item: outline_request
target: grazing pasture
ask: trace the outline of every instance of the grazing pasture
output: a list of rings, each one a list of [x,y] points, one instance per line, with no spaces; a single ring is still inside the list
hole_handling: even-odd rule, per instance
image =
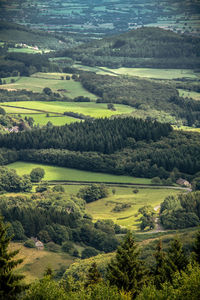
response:
[[[179,93],[180,96],[186,98],[191,98],[195,100],[200,100],[200,93],[194,91],[190,91],[182,89],[178,89]]]
[[[95,95],[89,92],[85,89],[82,87],[81,83],[72,79],[69,80],[61,79],[61,76],[65,76],[69,74],[57,73],[37,73],[29,77],[20,77],[16,82],[12,83],[9,80],[9,83],[1,85],[0,88],[3,89],[8,89],[20,90],[24,89],[29,90],[35,92],[42,92],[42,90],[46,87],[47,87],[51,88],[53,92],[59,92],[59,90],[64,90],[60,92],[66,96],[70,98],[74,98],[80,96],[88,97],[94,100],[97,98]]]
[[[180,190],[169,189],[165,188],[160,189],[146,188],[139,188],[137,193],[133,192],[134,188],[116,187],[115,190],[115,194],[112,194],[112,188],[109,190],[110,192],[108,197],[86,204],[86,210],[88,214],[92,215],[94,220],[101,219],[112,219],[116,223],[122,226],[127,227],[131,229],[139,229],[140,220],[139,222],[140,216],[137,215],[138,209],[143,206],[148,205],[155,207],[159,206],[162,201],[169,195],[174,195],[180,193]],[[127,204],[127,209],[122,210],[117,212],[113,210],[118,206],[122,204]]]
[[[45,175],[44,180],[53,181],[68,181],[68,180],[72,181],[76,181],[103,182],[129,183],[142,184],[150,184],[151,180],[150,179],[140,178],[135,178],[130,176],[114,175],[110,174],[93,172],[85,171],[74,169],[46,165],[42,164],[38,164],[25,162],[16,162],[8,165],[6,166],[9,168],[15,169],[19,175],[28,174],[30,173],[33,168],[42,167],[45,171]]]
[[[92,117],[98,118],[105,117],[109,117],[113,115],[123,114],[127,114],[132,112],[133,109],[129,106],[125,105],[118,104],[120,105],[114,105],[116,110],[115,111],[107,109],[107,104],[103,103],[87,102],[73,102],[51,101],[20,101],[18,102],[9,102],[9,105],[12,106],[29,109],[38,110],[49,113],[58,113],[62,114],[65,112],[73,112],[86,115],[90,115]],[[8,105],[7,102],[5,105]]]
[[[166,79],[185,78],[197,79],[200,77],[200,73],[190,69],[164,69],[144,68],[123,68],[113,69],[105,68],[101,68],[102,70],[107,71],[111,71],[116,74],[121,75],[126,75],[144,77],[159,79]]]
[[[49,121],[50,122],[55,126],[61,126],[67,124],[69,124],[74,122],[78,122],[81,120],[79,119],[67,116],[63,116],[59,115],[49,114],[48,118],[46,115],[47,114],[42,114],[36,113],[38,114],[24,114],[21,116],[29,118],[30,117],[34,119],[34,125],[40,124],[38,125],[42,126],[46,125]]]

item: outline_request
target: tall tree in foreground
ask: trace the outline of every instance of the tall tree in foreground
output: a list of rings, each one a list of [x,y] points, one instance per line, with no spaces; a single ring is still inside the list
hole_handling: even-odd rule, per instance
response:
[[[200,264],[200,229],[197,233],[193,248],[195,256],[195,260]]]
[[[177,238],[174,238],[171,243],[170,247],[167,254],[167,258],[168,264],[173,272],[184,270],[185,270],[189,262],[189,261],[183,249],[182,244]]]
[[[19,250],[8,252],[8,246],[11,239],[11,238],[7,236],[7,229],[8,227],[4,225],[4,224],[1,217],[0,218],[0,299],[4,299],[11,300],[17,299],[17,296],[25,289],[25,285],[21,283],[22,278],[25,276],[14,274],[13,270],[16,266],[22,262],[22,259],[14,260],[13,261],[13,257],[19,252]]]
[[[110,264],[108,266],[107,273],[107,277],[111,285],[116,285],[120,290],[124,290],[126,292],[131,292],[133,298],[136,296],[142,288],[146,280],[144,267],[142,261],[140,261],[138,257],[139,255],[138,247],[131,232],[128,232],[126,235],[124,240],[117,250],[115,258],[111,260]]]

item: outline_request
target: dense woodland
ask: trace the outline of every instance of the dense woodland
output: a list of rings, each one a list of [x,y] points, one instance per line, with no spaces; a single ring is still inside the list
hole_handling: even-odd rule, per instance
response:
[[[133,67],[162,68],[197,68],[200,66],[199,61],[199,48],[200,40],[198,37],[194,37],[181,35],[158,28],[144,27],[117,36],[111,37],[85,44],[73,49],[74,50],[69,49],[63,52],[61,56],[71,57],[75,60],[80,61],[85,65],[94,66],[105,66],[113,68],[124,67]]]
[[[20,241],[24,241],[32,237],[36,237],[49,246],[49,249],[53,251],[57,251],[61,249],[57,245],[62,246],[66,241],[69,244],[73,242],[78,243],[82,243],[86,248],[89,247],[88,253],[84,253],[84,258],[91,256],[97,255],[99,251],[108,252],[114,251],[118,244],[118,240],[116,239],[115,232],[120,232],[120,227],[111,222],[98,221],[95,223],[92,222],[92,218],[85,213],[85,201],[79,197],[72,196],[67,198],[65,193],[52,191],[49,189],[42,193],[38,193],[27,196],[23,195],[15,196],[0,196],[0,213],[6,222],[10,223],[10,234],[14,236],[14,240]],[[68,252],[66,246],[66,251],[63,246],[64,251]]]
[[[191,126],[195,123],[198,127],[200,123],[200,104],[196,101],[192,99],[186,99],[179,97],[178,92],[175,87],[168,83],[158,82],[151,80],[140,79],[127,76],[122,77],[99,75],[91,73],[85,73],[80,75],[80,81],[86,89],[100,97],[96,102],[115,103],[119,103],[129,105],[137,109],[147,111],[147,112],[152,109],[156,109],[160,111],[169,113],[177,119],[181,119],[185,125]]]
[[[18,159],[25,161],[38,162],[80,169],[87,170],[118,174],[128,174],[132,176],[152,178],[158,176],[161,178],[166,178],[171,177],[172,181],[181,173],[191,180],[200,169],[200,137],[198,133],[188,133],[173,131],[170,125],[161,123],[130,118],[124,119],[101,119],[57,127],[38,129],[16,133],[5,134],[0,136],[0,145],[10,149],[10,156],[2,149],[2,163],[12,162]],[[178,169],[174,175],[174,168]]]
[[[195,192],[186,194],[181,194],[177,196],[176,197],[172,196],[167,197],[161,205],[160,214],[160,218],[161,222],[165,229],[178,229],[190,227],[194,226],[198,226],[200,223],[200,192],[199,191]]]

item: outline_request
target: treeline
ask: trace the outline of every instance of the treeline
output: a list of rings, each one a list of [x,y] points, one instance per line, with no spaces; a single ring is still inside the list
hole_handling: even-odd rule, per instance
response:
[[[0,215],[2,215],[7,223],[10,223],[10,234],[14,234],[14,240],[23,241],[35,236],[48,246],[52,246],[52,248],[56,250],[56,246],[53,248],[54,244],[62,246],[66,242],[82,243],[86,247],[91,247],[91,255],[97,255],[99,251],[108,252],[114,251],[118,244],[118,240],[116,239],[115,232],[120,232],[120,227],[111,222],[112,223],[100,221],[93,223],[91,217],[85,214],[85,201],[80,198],[76,198],[75,196],[67,197],[65,193],[61,192],[48,191],[30,196],[0,196]]]
[[[39,54],[35,54],[19,53],[14,52],[12,53],[7,53],[0,61],[0,76],[1,78],[13,76],[18,76],[19,73],[22,76],[29,76],[35,72],[39,72],[50,69],[50,65],[47,57],[43,55]]]
[[[159,140],[162,136],[168,136],[172,129],[172,127],[168,124],[163,124],[146,120],[136,119],[128,117],[130,118],[119,119],[121,118],[111,120],[106,118],[104,119],[99,119],[66,125],[59,127],[55,127],[39,129],[34,129],[34,130],[8,134],[4,135],[0,135],[0,147],[5,147],[19,149],[46,149],[50,148],[65,149],[76,151],[92,151],[109,154],[124,147],[130,138],[137,142],[142,140],[147,142],[151,140],[155,141]]]
[[[160,214],[160,219],[162,224],[165,229],[179,229],[197,226],[200,224],[200,191],[190,193],[186,194],[181,194],[177,196],[171,196],[167,197],[161,205]]]
[[[105,66],[113,68],[124,67],[140,67],[163,68],[195,68],[200,66],[199,60],[200,52],[199,54],[200,38],[182,35],[158,28],[143,27],[126,33],[85,44],[73,49],[68,49],[63,52],[62,56],[69,57],[81,62],[86,65],[93,66],[97,65],[100,66]]]
[[[123,104],[131,106],[137,109],[142,110],[148,113],[148,110],[154,109],[169,113],[178,120],[182,120],[185,125],[191,126],[195,123],[195,126],[200,126],[200,103],[192,99],[186,99],[179,97],[178,92],[173,86],[165,83],[161,83],[151,80],[140,79],[127,76],[119,76],[121,77],[100,75],[91,73],[88,72],[80,75],[79,79],[84,87],[89,91],[100,97],[96,102],[110,103],[110,102]]]
[[[165,179],[169,177],[174,181],[183,174],[184,178],[191,180],[193,175],[200,171],[200,137],[198,133],[191,133],[173,132],[173,133],[157,142],[150,142],[140,141],[136,143],[134,139],[130,138],[127,141],[126,147],[122,150],[110,155],[94,152],[81,152],[57,149],[25,150],[21,150],[18,152],[20,160],[24,161],[37,162],[72,168],[92,171],[134,176],[139,177],[145,177],[152,178],[158,176]],[[173,171],[175,167],[177,171]]]

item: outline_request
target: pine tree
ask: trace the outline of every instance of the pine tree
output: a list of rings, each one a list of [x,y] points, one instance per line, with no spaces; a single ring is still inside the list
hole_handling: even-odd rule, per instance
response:
[[[124,240],[117,250],[115,258],[110,261],[112,262],[108,265],[107,272],[107,278],[111,285],[116,285],[120,290],[124,290],[126,292],[130,291],[133,297],[136,296],[141,289],[146,280],[144,267],[142,261],[140,261],[138,257],[139,255],[138,247],[131,232],[128,232],[126,235]]]
[[[155,254],[154,254],[156,261],[156,263],[154,271],[154,281],[157,288],[160,289],[162,284],[163,283],[171,278],[171,268],[168,266],[166,256],[162,249],[162,241],[160,240],[157,245]]]
[[[195,256],[195,260],[200,264],[200,229],[197,233],[193,248]]]
[[[168,264],[173,272],[184,270],[185,270],[189,262],[187,257],[184,252],[182,248],[182,244],[176,237],[171,243],[170,247],[167,254],[167,260]]]
[[[87,278],[87,280],[85,284],[85,287],[89,287],[88,286],[96,284],[101,282],[102,279],[101,276],[100,272],[98,271],[96,263],[94,262],[91,266],[88,271]]]
[[[11,259],[19,252],[19,250],[8,252],[8,246],[11,238],[7,236],[7,226],[5,226],[1,218],[0,219],[0,299],[4,299],[11,300],[17,299],[18,294],[22,292],[25,288],[25,285],[21,283],[21,281],[24,276],[20,275],[14,274],[13,270],[16,266],[22,262],[22,259],[15,260]]]

